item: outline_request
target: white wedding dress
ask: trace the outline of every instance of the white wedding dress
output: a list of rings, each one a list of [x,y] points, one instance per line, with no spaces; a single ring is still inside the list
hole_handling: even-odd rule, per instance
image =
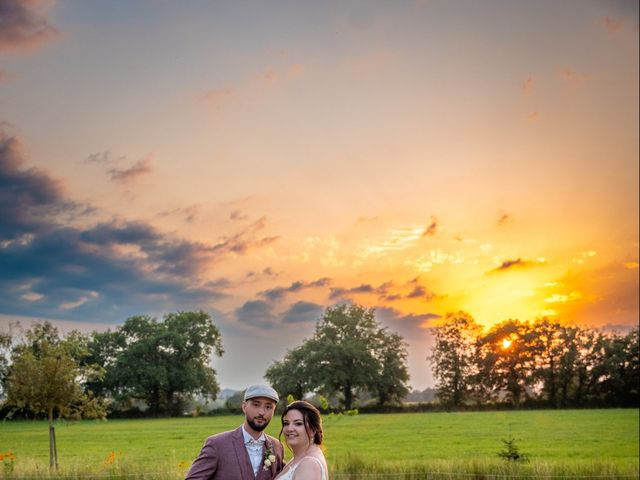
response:
[[[303,458],[301,461],[294,466],[289,469],[284,475],[277,477],[277,480],[292,480],[294,475],[295,471],[302,462],[306,459],[312,459],[317,462],[320,467],[321,471],[321,480],[327,480],[327,473],[321,460],[312,456],[308,456]]]

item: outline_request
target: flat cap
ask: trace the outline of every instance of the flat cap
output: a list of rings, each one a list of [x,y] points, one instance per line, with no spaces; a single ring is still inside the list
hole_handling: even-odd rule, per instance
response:
[[[245,401],[252,398],[261,397],[269,398],[277,403],[279,399],[277,392],[271,387],[266,385],[252,385],[247,388],[245,392],[244,399]]]

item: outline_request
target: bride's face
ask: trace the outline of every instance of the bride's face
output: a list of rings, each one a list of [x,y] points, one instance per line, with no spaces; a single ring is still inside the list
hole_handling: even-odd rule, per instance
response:
[[[308,447],[311,443],[310,433],[306,429],[303,414],[299,411],[294,409],[287,412],[283,419],[283,432],[288,446],[292,449],[303,447]]]

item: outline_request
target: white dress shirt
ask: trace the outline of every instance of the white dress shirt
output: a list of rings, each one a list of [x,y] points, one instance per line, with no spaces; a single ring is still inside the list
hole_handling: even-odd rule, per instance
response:
[[[244,443],[252,465],[255,477],[258,473],[263,464],[263,447],[266,440],[265,434],[262,432],[258,439],[254,439],[245,429],[243,424],[242,431],[244,439]]]

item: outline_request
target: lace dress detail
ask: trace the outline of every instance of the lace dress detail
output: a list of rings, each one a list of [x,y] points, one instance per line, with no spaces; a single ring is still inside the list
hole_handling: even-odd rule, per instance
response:
[[[327,476],[327,472],[325,470],[323,463],[317,458],[312,456],[303,457],[301,461],[291,468],[283,475],[277,477],[277,480],[292,480],[294,475],[295,471],[302,462],[306,459],[312,459],[317,462],[320,467],[321,471],[321,480],[328,480]]]

